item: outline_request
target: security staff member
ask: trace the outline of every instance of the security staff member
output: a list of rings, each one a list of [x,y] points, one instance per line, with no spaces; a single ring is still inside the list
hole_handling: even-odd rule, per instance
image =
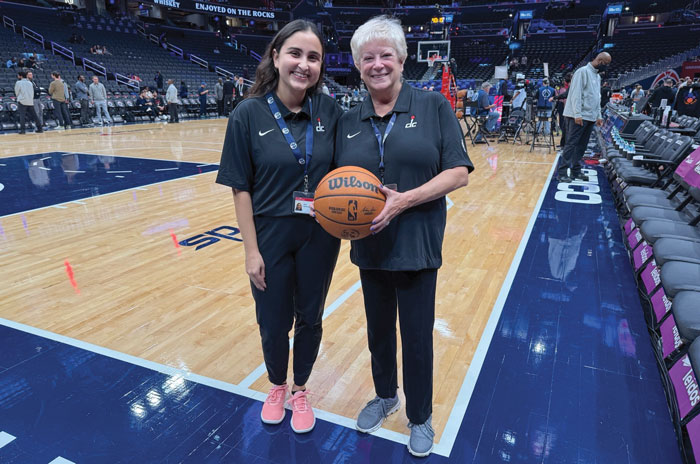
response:
[[[387,202],[371,228],[373,235],[351,243],[351,261],[360,268],[376,397],[367,404],[357,418],[357,430],[369,433],[379,428],[387,416],[399,408],[396,351],[396,327],[397,305],[402,340],[403,376],[411,434],[407,450],[413,455],[426,456],[432,451],[434,436],[431,421],[432,410],[433,338],[437,270],[442,264],[441,250],[446,220],[445,194],[466,184],[473,166],[467,155],[460,126],[449,103],[440,93],[418,90],[400,80],[407,53],[405,37],[399,21],[383,16],[368,21],[356,30],[351,41],[353,58],[370,95],[340,118],[336,136],[336,162],[338,166],[360,166],[373,172],[382,182]]]
[[[289,351],[288,332],[295,325],[293,362],[294,383],[289,401],[292,407],[292,429],[298,433],[309,432],[315,425],[313,411],[308,404],[305,386],[318,353],[322,332],[322,315],[340,245],[339,240],[326,233],[309,214],[314,191],[318,183],[330,170],[333,157],[335,128],[342,111],[334,99],[317,93],[322,80],[324,59],[321,35],[314,24],[305,20],[294,20],[280,30],[270,43],[256,72],[256,80],[246,99],[237,106],[229,119],[217,182],[233,188],[236,213],[244,244],[246,259],[246,271],[250,277],[266,367],[272,387],[262,409],[261,418],[264,423],[279,424],[285,416],[284,404],[288,393],[287,378]]]

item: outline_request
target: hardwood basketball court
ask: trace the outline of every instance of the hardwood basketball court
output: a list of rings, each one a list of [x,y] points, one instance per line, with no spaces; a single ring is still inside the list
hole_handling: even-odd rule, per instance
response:
[[[4,277],[0,292],[0,317],[237,386],[254,398],[263,398],[268,388],[248,278],[245,273],[243,246],[235,232],[237,223],[230,190],[214,183],[215,170],[153,183],[147,181],[128,189],[67,202],[0,216],[0,271]],[[443,253],[444,263],[439,273],[435,329],[434,424],[438,444],[453,409],[476,349],[557,153],[541,149],[530,153],[528,145],[494,144],[467,147],[475,168],[467,188],[451,193]],[[63,169],[68,187],[86,155],[93,155],[106,170],[124,157],[192,163],[192,169],[216,169],[208,165],[218,163],[226,125],[223,119],[168,125],[153,124],[2,137],[0,152],[0,180],[9,176],[27,176],[28,170],[1,173],[11,165],[3,160],[29,154],[29,164],[44,158],[53,165],[40,170]],[[329,295],[321,351],[309,383],[314,407],[327,413],[318,416],[349,425],[361,408],[373,395],[358,269],[348,259],[349,243],[344,241]],[[388,420],[380,434],[397,439],[407,432],[404,408]],[[34,178],[31,192],[3,192],[10,200],[15,195],[46,195],[46,189]],[[116,170],[114,176],[133,174]]]

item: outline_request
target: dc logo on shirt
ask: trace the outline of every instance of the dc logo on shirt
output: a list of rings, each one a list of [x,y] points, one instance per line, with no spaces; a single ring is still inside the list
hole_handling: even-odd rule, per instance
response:
[[[411,121],[405,125],[405,128],[410,129],[408,128],[413,128],[417,127],[417,122],[415,121],[415,117],[413,114],[411,117]]]
[[[315,127],[316,132],[325,132],[325,128],[321,123],[321,121],[319,117],[317,120],[317,124]]]
[[[552,94],[552,92],[548,89],[544,89],[542,93],[543,97],[545,98],[549,98]]]

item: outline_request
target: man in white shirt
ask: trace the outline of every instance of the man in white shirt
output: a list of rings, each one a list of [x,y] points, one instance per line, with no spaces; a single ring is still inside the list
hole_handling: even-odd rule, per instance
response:
[[[168,108],[170,123],[179,123],[179,116],[177,111],[178,99],[178,92],[176,87],[174,86],[173,79],[167,80],[168,86],[165,97]]]
[[[594,124],[601,125],[602,121],[601,110],[600,73],[606,70],[611,61],[611,56],[606,52],[601,52],[591,62],[577,70],[573,76],[563,114],[567,125],[567,131],[566,141],[558,169],[558,177],[560,182],[571,182],[575,180],[588,180],[587,176],[582,174],[580,161],[583,156],[592,132]]]
[[[44,132],[34,109],[34,88],[31,82],[26,79],[27,74],[24,70],[17,73],[18,80],[15,85],[14,90],[17,100],[20,122],[20,129],[19,134],[25,134],[25,122],[26,114],[28,114],[36,124],[36,133],[40,133]]]

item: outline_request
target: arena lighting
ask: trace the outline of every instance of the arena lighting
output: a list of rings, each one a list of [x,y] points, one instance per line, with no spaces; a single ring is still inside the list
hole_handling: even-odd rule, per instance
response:
[[[652,23],[653,21],[654,23],[655,17],[653,14],[650,19]]]
[[[634,21],[634,23],[638,23],[639,18],[635,16]]]
[[[630,7],[629,6],[625,6],[624,10],[627,11],[631,10],[630,9]]]

